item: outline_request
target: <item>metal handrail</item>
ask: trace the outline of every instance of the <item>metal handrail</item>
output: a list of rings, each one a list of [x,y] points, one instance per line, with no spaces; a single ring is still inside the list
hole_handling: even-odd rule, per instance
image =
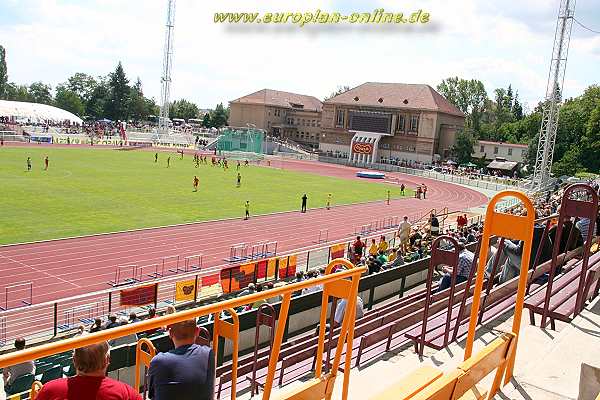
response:
[[[141,321],[136,323],[71,338],[30,348],[0,356],[0,369],[9,366],[86,346],[116,338],[163,327],[190,319],[220,312],[226,309],[238,307],[261,300],[281,295],[290,295],[294,292],[310,287],[329,283],[360,275],[365,271],[365,267],[355,267],[347,270],[339,270],[334,273],[304,281],[240,297],[187,310],[180,311],[176,313]],[[352,265],[349,261],[342,259],[337,259],[330,262],[336,265]]]

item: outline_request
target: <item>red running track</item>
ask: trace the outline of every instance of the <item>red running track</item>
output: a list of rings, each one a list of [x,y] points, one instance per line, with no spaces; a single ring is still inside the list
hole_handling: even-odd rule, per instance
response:
[[[29,281],[33,281],[33,304],[39,303],[108,288],[107,282],[114,278],[115,266],[129,264],[145,265],[159,262],[162,257],[176,255],[184,256],[204,253],[204,266],[223,265],[232,244],[243,242],[251,244],[260,241],[277,241],[279,253],[314,246],[320,229],[329,229],[329,241],[346,238],[353,234],[355,226],[369,223],[375,220],[391,216],[414,215],[435,208],[448,207],[450,211],[459,211],[486,203],[488,198],[479,192],[449,183],[396,173],[388,174],[399,179],[409,187],[424,183],[428,186],[427,200],[411,198],[393,200],[389,206],[383,202],[367,203],[335,207],[330,210],[320,209],[310,209],[305,215],[295,211],[254,217],[247,221],[237,219],[214,221],[102,235],[90,236],[0,247],[0,292],[3,296],[4,286]],[[289,161],[273,162],[273,166],[348,179],[355,179],[356,168],[309,161]]]

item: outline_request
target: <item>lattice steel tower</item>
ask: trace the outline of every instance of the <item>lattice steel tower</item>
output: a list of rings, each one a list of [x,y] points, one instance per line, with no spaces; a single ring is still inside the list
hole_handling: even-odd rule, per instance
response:
[[[576,0],[560,0],[560,4],[556,28],[552,55],[545,98],[543,106],[543,112],[533,179],[532,183],[534,189],[541,190],[548,182],[551,170],[559,115],[559,105],[562,99],[562,92],[574,14]]]
[[[159,124],[159,133],[164,134],[169,133],[169,126],[168,119],[169,115],[170,97],[171,75],[173,51],[174,29],[175,7],[175,0],[168,0],[168,4],[166,26],[165,39],[163,57],[163,71],[161,79],[161,98]]]

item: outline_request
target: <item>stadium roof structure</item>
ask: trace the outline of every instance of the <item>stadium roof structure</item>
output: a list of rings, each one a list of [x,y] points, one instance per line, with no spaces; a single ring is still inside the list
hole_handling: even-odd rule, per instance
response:
[[[15,101],[0,100],[0,116],[6,117],[6,116],[12,119],[36,123],[43,122],[48,120],[56,122],[61,122],[67,120],[71,122],[81,124],[83,120],[71,112],[49,105],[36,103]]]
[[[438,112],[461,117],[466,115],[430,86],[425,84],[367,82],[325,101],[325,103],[360,106],[392,108],[397,108],[411,110],[424,110]]]

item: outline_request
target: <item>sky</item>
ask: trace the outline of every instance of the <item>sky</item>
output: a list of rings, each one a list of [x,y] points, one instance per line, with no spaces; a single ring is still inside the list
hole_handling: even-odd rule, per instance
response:
[[[527,109],[531,110],[544,96],[554,36],[559,0],[349,0],[305,0],[301,1],[277,0],[177,0],[176,10],[171,100],[186,98],[207,109],[264,88],[307,94],[323,99],[340,85],[354,87],[366,81],[420,83],[436,86],[445,78],[453,76],[482,80],[491,98],[495,88],[513,86]],[[130,81],[140,78],[146,95],[159,100],[167,0],[0,0],[0,44],[6,48],[9,80],[21,84],[42,81],[54,87],[78,71],[96,76],[110,73],[120,60]],[[301,28],[295,25],[233,25],[214,23],[214,12],[314,12],[318,10],[343,13],[369,12],[377,8],[408,14],[420,9],[430,13],[430,23],[421,25],[312,25]],[[574,23],[564,86],[564,98],[576,96],[591,84],[600,84],[600,35],[585,30]],[[575,19],[600,32],[600,4],[598,0],[577,0]]]

